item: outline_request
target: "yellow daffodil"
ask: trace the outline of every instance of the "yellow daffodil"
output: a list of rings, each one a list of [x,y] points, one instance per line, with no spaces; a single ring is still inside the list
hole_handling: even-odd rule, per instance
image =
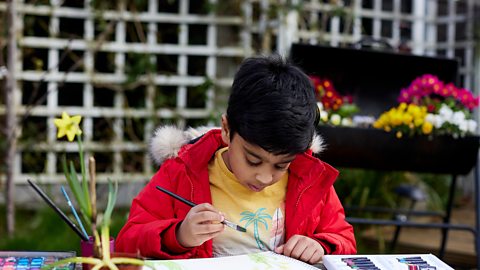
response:
[[[54,119],[54,123],[57,127],[58,129],[57,138],[60,138],[66,135],[68,140],[69,141],[73,141],[76,135],[80,135],[83,133],[82,132],[79,126],[81,120],[81,116],[79,115],[70,117],[67,112],[63,112],[62,114],[62,118],[58,118]]]

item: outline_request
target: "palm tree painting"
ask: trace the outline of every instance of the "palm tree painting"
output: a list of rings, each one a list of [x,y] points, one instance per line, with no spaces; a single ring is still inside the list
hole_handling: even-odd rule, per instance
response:
[[[254,213],[247,211],[242,212],[240,215],[243,216],[240,220],[240,222],[245,221],[246,221],[245,228],[249,228],[249,225],[253,224],[254,228],[254,237],[256,241],[257,245],[260,250],[266,250],[265,246],[260,239],[259,228],[260,223],[264,225],[266,230],[268,230],[268,224],[265,219],[272,219],[271,215],[262,212],[266,210],[266,208],[260,208]]]

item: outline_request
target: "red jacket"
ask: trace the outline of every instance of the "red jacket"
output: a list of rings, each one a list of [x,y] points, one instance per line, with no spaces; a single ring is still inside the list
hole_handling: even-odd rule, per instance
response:
[[[147,185],[132,202],[129,218],[126,224],[117,236],[115,251],[139,253],[143,256],[154,258],[169,259],[212,257],[212,239],[195,248],[184,248],[177,241],[175,233],[176,226],[182,221],[190,209],[190,207],[157,190],[155,186],[160,185],[197,204],[207,202],[212,204],[208,172],[208,163],[219,148],[224,147],[221,138],[220,130],[213,130],[207,133],[194,143],[184,145],[180,150],[177,157],[168,159],[163,163],[158,171]],[[339,172],[329,165],[314,157],[309,151],[298,155],[289,168],[289,178],[286,195],[285,218],[286,240],[296,234],[304,235],[319,241],[326,250],[326,254],[356,254],[356,245],[352,226],[345,221],[344,210],[332,185]]]

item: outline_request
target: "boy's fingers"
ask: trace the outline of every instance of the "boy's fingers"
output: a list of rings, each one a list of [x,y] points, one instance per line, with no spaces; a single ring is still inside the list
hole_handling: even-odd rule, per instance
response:
[[[303,252],[299,258],[303,261],[306,262],[310,262],[313,256],[316,251],[315,249],[311,248],[312,249],[306,248]]]
[[[220,216],[221,214],[221,218],[220,222],[223,222],[225,220],[225,216],[223,212],[219,212]]]
[[[275,252],[281,254],[283,254],[284,249],[284,245],[280,245],[282,246],[277,246],[279,247],[275,248]]]
[[[218,224],[203,224],[200,226],[198,226],[198,231],[195,233],[202,235],[206,234],[210,234],[220,232],[224,230],[224,225],[220,223],[216,223]]]
[[[301,259],[303,254],[307,249],[307,247],[305,245],[301,244],[297,244],[291,248],[291,251],[289,255],[290,256],[294,258]]]
[[[286,256],[292,257],[292,252],[298,241],[298,239],[294,236],[288,240],[283,246],[282,253]]]
[[[200,204],[194,207],[195,208],[199,211],[206,211],[206,210],[218,213],[220,212],[211,205],[212,204],[207,203],[203,203],[201,204]]]
[[[316,263],[320,262],[320,261],[322,257],[322,253],[320,251],[316,250],[314,254],[312,256],[309,262],[312,264],[316,264]]]
[[[223,230],[221,231],[215,232],[201,235],[204,237],[205,237],[205,241],[209,240],[217,236],[223,232]]]
[[[195,221],[199,223],[209,223],[207,222],[214,223],[220,223],[222,219],[222,216],[217,213],[209,211],[204,211],[197,213],[194,218],[195,218]]]

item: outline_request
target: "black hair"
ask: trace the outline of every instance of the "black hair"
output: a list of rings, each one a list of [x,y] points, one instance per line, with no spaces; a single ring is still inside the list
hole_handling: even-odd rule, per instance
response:
[[[319,114],[312,83],[306,74],[277,54],[269,56],[247,58],[242,63],[234,79],[228,103],[227,116],[231,140],[237,133],[248,142],[256,145],[273,154],[297,154],[303,152],[309,148],[319,119]]]

